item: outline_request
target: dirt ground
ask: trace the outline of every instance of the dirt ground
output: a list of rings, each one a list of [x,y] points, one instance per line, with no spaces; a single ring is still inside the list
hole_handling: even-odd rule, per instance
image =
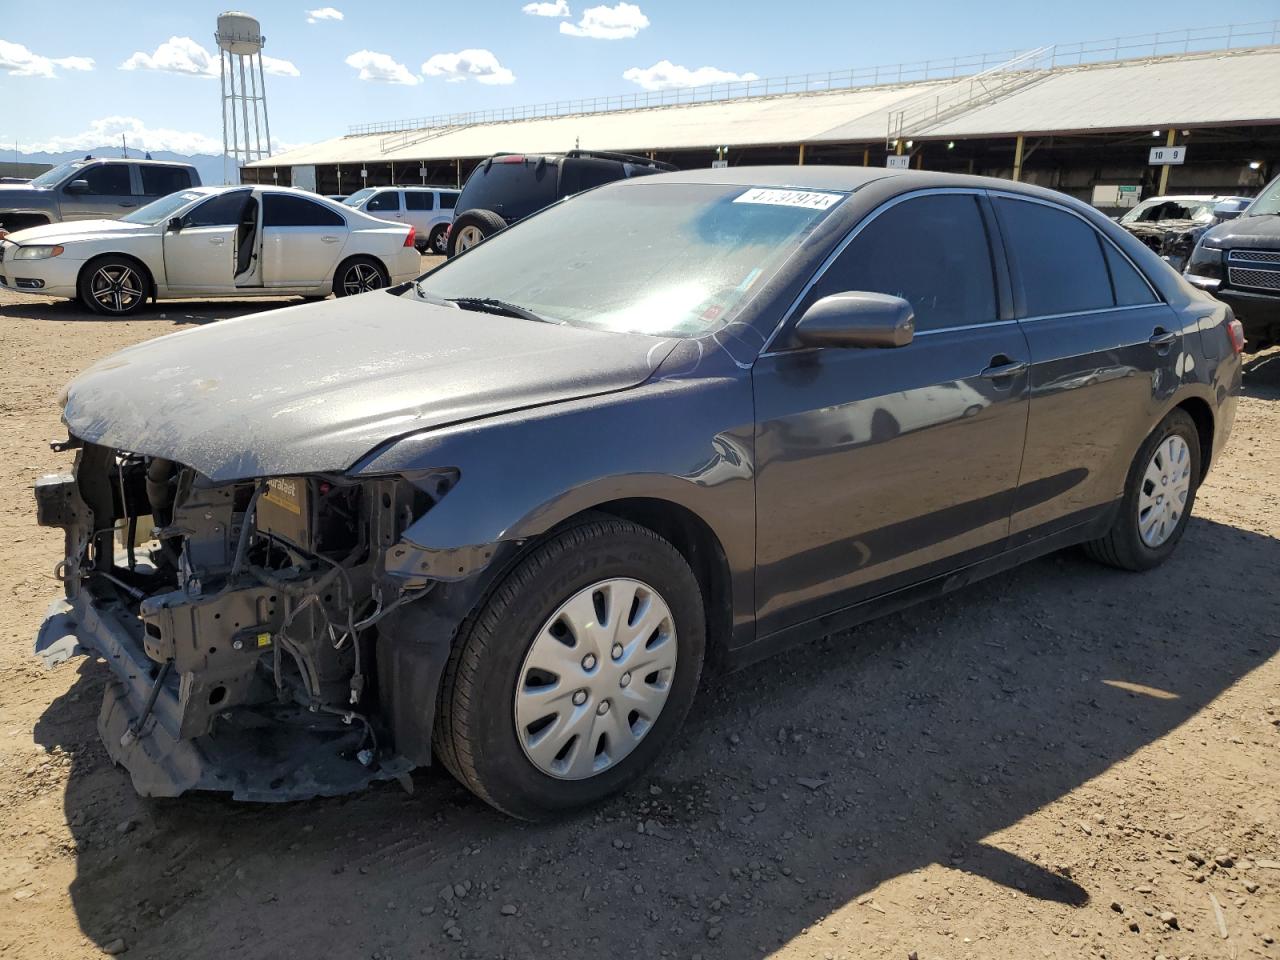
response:
[[[61,537],[33,525],[32,481],[70,463],[46,445],[59,434],[56,393],[93,359],[145,338],[282,303],[167,303],[130,322],[101,322],[69,304],[0,294],[0,956],[60,960],[123,952],[129,957],[540,958],[544,957],[801,958],[1280,958],[1280,426],[1280,351],[1252,359],[1230,448],[1203,488],[1187,537],[1170,563],[1146,575],[1118,574],[1066,552],[737,674],[709,678],[675,750],[631,792],[572,820],[548,826],[520,825],[488,810],[437,768],[415,774],[413,795],[392,784],[349,798],[274,806],[243,805],[210,796],[144,802],[106,758],[94,726],[107,668],[81,659],[47,672],[30,657],[31,638],[58,586],[51,576]]]

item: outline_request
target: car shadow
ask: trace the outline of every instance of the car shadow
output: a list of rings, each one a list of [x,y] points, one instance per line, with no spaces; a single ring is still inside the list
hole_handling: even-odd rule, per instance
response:
[[[51,300],[0,304],[0,314],[7,318],[18,318],[36,321],[66,322],[71,321],[111,322],[115,319],[126,321],[148,321],[167,320],[176,325],[201,324],[297,305],[305,301],[297,297],[285,298],[257,298],[242,300],[168,300],[147,304],[137,313],[125,318],[110,318],[95,313],[74,300]]]
[[[1280,346],[1246,358],[1243,369],[1242,394],[1249,397],[1280,400]]]
[[[339,956],[432,956],[457,934],[464,956],[540,957],[550,955],[763,957],[836,909],[864,899],[883,882],[935,863],[1019,891],[1031,908],[1061,918],[1109,888],[1110,873],[1090,867],[1114,826],[1092,825],[1080,862],[1056,863],[994,837],[1168,734],[1280,650],[1280,607],[1268,579],[1280,563],[1280,541],[1226,524],[1195,518],[1179,551],[1159,570],[1134,575],[1098,567],[1071,550],[732,674],[709,677],[674,750],[624,796],[564,821],[534,826],[492,812],[437,769],[414,776],[415,794],[385,785],[352,797],[275,806],[240,804],[208,794],[158,802],[137,799],[124,773],[110,768],[92,727],[107,668],[85,661],[70,691],[47,708],[35,731],[39,743],[69,751],[73,759],[64,803],[78,861],[70,893],[82,931],[101,946],[119,937],[142,955]]]

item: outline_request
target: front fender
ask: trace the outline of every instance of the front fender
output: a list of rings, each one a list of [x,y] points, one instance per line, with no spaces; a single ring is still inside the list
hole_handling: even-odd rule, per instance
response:
[[[572,516],[610,501],[638,498],[665,501],[687,509],[707,524],[723,548],[732,579],[735,623],[754,603],[755,516],[753,407],[749,371],[735,370],[725,376],[659,381],[617,393],[495,417],[403,438],[374,452],[350,471],[357,475],[426,475],[449,467],[458,471],[458,481],[444,498],[405,530],[401,538],[430,556],[483,557],[486,546],[536,537]]]

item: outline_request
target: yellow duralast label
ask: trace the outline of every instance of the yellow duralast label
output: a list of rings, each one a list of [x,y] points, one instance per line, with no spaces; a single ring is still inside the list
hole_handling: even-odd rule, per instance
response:
[[[298,493],[298,480],[275,478],[267,481],[268,489],[264,496],[266,500],[295,514],[301,514]]]

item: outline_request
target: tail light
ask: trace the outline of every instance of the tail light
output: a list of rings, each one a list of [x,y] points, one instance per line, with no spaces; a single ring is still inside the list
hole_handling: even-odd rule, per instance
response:
[[[1227,322],[1227,332],[1235,353],[1239,354],[1243,352],[1246,342],[1243,326],[1241,322],[1233,317]]]
[[[407,248],[411,248],[415,246],[416,236],[416,227],[411,225],[404,241],[403,246]]]

